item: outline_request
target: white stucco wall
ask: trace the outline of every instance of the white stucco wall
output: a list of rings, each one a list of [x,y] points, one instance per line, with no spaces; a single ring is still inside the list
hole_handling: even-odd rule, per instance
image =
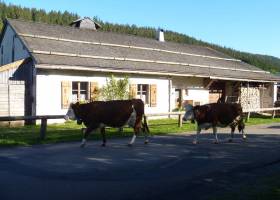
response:
[[[204,89],[203,80],[203,78],[191,77],[173,77],[172,80],[172,86],[171,107],[172,109],[176,108],[175,101],[176,96],[175,95],[175,89],[182,89],[182,99],[183,101],[187,100],[191,100],[195,103],[199,103],[201,105],[209,103],[209,90]]]
[[[4,65],[12,62],[15,61],[29,57],[29,53],[28,52],[25,48],[23,44],[19,38],[15,36],[15,33],[12,28],[8,25],[6,28],[3,38],[3,39],[0,45],[0,65]],[[14,49],[14,59],[13,61],[12,57],[13,47]],[[3,48],[3,55],[1,55],[1,48]]]
[[[188,89],[188,95],[184,95],[183,98],[183,100],[193,100],[194,104],[197,103],[200,105],[206,104],[209,103],[209,90],[201,89]]]
[[[61,81],[80,81],[91,82],[93,81],[98,82],[99,88],[106,84],[106,77],[98,76],[85,77],[85,76],[58,75],[57,75],[37,75],[36,78],[37,87],[36,88],[36,115],[63,115],[67,113],[67,109],[61,109]],[[157,84],[157,106],[153,107],[145,106],[145,112],[147,113],[168,112],[168,80],[151,78],[143,78],[133,77],[129,79],[130,84]],[[50,122],[60,122],[64,120],[50,120]]]

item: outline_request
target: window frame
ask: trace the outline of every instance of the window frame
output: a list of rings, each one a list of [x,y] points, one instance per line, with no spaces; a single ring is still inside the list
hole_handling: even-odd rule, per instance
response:
[[[72,102],[89,101],[90,99],[89,90],[90,92],[89,87],[89,82],[85,81],[72,81],[71,87],[72,86],[71,92]],[[73,95],[75,95],[76,92],[77,95],[76,100],[74,100]],[[74,84],[77,84],[77,89],[73,89]],[[84,82],[85,86],[86,87],[82,89],[81,86]],[[83,95],[85,95],[85,98],[83,99],[81,99],[82,94]]]
[[[144,104],[150,106],[150,85],[148,84],[137,84],[137,90],[136,94],[137,98],[140,98],[143,102],[143,97],[145,94],[145,99]],[[147,88],[144,90],[143,91],[143,86]],[[140,91],[139,89],[140,87]]]

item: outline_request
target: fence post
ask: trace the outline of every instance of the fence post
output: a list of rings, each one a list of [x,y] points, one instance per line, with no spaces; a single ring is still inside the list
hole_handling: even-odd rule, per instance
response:
[[[272,119],[276,118],[275,117],[275,112],[277,111],[273,110]]]
[[[45,139],[46,132],[47,126],[47,118],[42,118],[41,121],[40,135],[40,139],[43,140]]]
[[[182,114],[179,114],[178,117],[178,127],[182,127],[183,120],[182,119]]]
[[[248,122],[250,117],[250,112],[248,112],[246,120],[246,122]]]
[[[123,127],[119,127],[121,128],[118,128],[118,132],[122,134],[123,132]]]

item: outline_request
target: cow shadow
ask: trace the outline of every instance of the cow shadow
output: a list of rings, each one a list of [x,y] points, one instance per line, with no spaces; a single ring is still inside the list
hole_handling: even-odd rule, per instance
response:
[[[269,134],[248,134],[248,139],[244,142],[240,134],[236,134],[232,143],[228,142],[229,133],[219,133],[220,144],[213,144],[214,136],[210,133],[205,133],[201,135],[199,144],[193,146],[192,142],[194,135],[184,134],[157,136],[150,137],[150,143],[145,146],[143,137],[139,137],[133,147],[127,147],[128,138],[111,139],[108,143],[107,147],[100,147],[101,140],[90,140],[85,148],[80,148],[77,142],[55,144],[49,145],[39,145],[31,147],[20,148],[17,150],[10,150],[8,154],[0,157],[5,158],[5,164],[1,167],[8,166],[9,162],[13,165],[13,169],[19,173],[37,177],[44,177],[56,179],[87,180],[124,180],[139,179],[143,180],[150,179],[156,180],[165,177],[171,176],[179,178],[182,172],[187,170],[189,174],[202,174],[214,169],[221,169],[221,166],[225,167],[246,165],[249,163],[262,162],[269,158],[270,159],[279,152],[279,135]]]

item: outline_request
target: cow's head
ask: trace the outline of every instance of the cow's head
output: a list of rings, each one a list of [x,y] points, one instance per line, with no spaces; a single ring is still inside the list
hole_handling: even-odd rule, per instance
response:
[[[64,120],[77,120],[78,125],[79,124],[82,124],[82,121],[80,117],[79,108],[80,105],[78,101],[77,103],[73,104],[74,103],[71,103],[66,114],[64,118],[66,119]]]
[[[186,105],[185,106],[185,112],[186,110],[184,117],[183,116],[183,121],[191,120],[192,123],[194,123],[194,117],[193,106],[189,104],[188,104]]]

